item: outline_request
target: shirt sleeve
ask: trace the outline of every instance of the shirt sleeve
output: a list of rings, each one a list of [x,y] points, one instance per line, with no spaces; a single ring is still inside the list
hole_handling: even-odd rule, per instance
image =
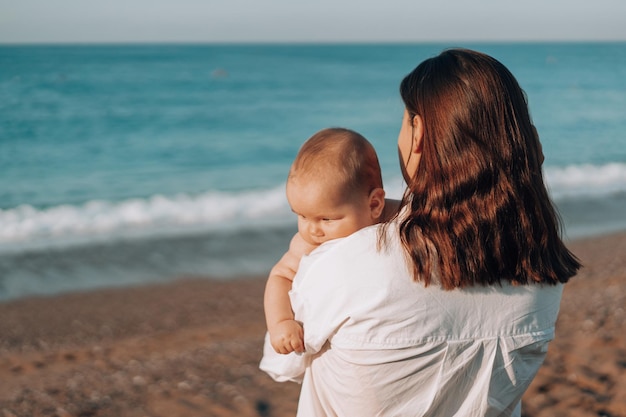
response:
[[[331,242],[327,242],[307,256],[303,256],[290,293],[290,297],[296,320],[303,323],[305,348],[307,354],[311,355],[320,352],[325,344],[332,336],[350,317],[349,312],[354,299],[349,297],[350,291],[346,291],[347,280],[351,275],[346,271],[342,271],[340,266],[324,259],[328,251],[340,243],[344,239],[338,239]]]
[[[263,356],[259,366],[261,370],[265,372],[278,382],[292,381],[302,383],[305,371],[311,360],[313,354],[319,352],[331,333],[333,328],[339,327],[336,320],[331,318],[338,314],[336,311],[339,306],[334,296],[332,306],[324,301],[327,293],[337,293],[336,287],[320,282],[318,287],[315,281],[321,281],[321,277],[327,282],[330,277],[322,271],[318,271],[319,267],[324,266],[319,261],[324,255],[328,249],[334,245],[332,241],[324,244],[309,255],[303,256],[301,260],[289,294],[296,319],[304,325],[305,352],[301,354],[293,352],[289,354],[279,354],[272,348],[269,337],[269,333],[266,333],[263,351]],[[304,293],[308,297],[303,297]]]
[[[272,348],[269,337],[269,333],[266,333],[263,350],[263,356],[259,366],[260,369],[265,372],[277,382],[284,382],[289,381],[302,383],[305,370],[309,361],[309,357],[308,353],[300,354],[293,352],[289,354],[279,354]]]

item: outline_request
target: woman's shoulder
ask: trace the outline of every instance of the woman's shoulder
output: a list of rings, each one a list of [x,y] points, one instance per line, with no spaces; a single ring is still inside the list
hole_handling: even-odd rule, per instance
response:
[[[399,236],[397,233],[397,227],[393,222],[386,225],[378,224],[365,227],[346,237],[327,241],[314,250],[310,255],[319,256],[329,255],[338,256],[344,253],[357,253],[371,251],[378,251],[382,249],[394,246],[394,243],[399,242]]]
[[[329,277],[341,277],[343,282],[348,282],[352,276],[359,280],[372,275],[370,271],[388,270],[391,264],[395,270],[406,264],[397,234],[390,233],[389,228],[383,228],[379,225],[372,225],[364,228],[346,237],[326,242],[318,247],[308,255],[303,257],[300,264],[298,275],[311,275]],[[387,233],[388,238],[381,240],[381,233]],[[410,281],[410,276],[405,277]]]

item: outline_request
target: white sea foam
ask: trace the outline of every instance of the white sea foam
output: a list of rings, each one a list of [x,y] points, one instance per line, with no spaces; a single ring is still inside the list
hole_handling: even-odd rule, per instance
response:
[[[211,231],[216,230],[249,228],[255,225],[284,224],[295,221],[284,196],[284,184],[268,190],[259,190],[231,193],[213,191],[194,196],[184,194],[171,197],[157,195],[146,199],[131,199],[119,202],[91,201],[81,205],[63,205],[42,209],[26,205],[0,211],[0,250],[5,251],[13,249],[54,245],[61,243],[83,243],[87,241],[104,240],[114,237],[143,236]],[[548,186],[558,205],[559,199],[596,198],[626,192],[626,164],[611,163],[603,166],[581,165],[559,168],[547,168],[545,173]],[[392,198],[400,198],[402,191],[402,180],[396,178],[386,182],[387,195]]]
[[[609,163],[601,166],[587,164],[583,165],[573,165],[559,168],[551,167],[546,168],[545,173],[546,181],[552,195],[557,201],[562,198],[598,197],[607,196],[613,194],[626,192],[626,164],[622,163]]]
[[[204,230],[244,227],[251,224],[268,222],[285,221],[292,218],[284,194],[284,185],[273,189],[235,193],[211,192],[195,196],[183,195],[168,197],[157,195],[147,199],[131,199],[115,203],[106,201],[91,201],[81,205],[64,205],[43,209],[37,209],[28,205],[0,211],[0,246],[6,249],[10,245],[22,245],[29,242],[35,245],[45,245],[60,241],[75,240],[81,241],[108,238],[115,236],[166,234]]]

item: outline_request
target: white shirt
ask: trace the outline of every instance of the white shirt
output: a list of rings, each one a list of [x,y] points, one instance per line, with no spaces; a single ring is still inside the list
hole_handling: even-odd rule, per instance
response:
[[[378,226],[368,227],[346,238],[325,243],[301,261],[290,295],[296,319],[303,322],[306,354],[279,355],[273,351],[267,339],[260,367],[278,381],[303,381],[297,416],[519,416],[521,398],[544,359],[549,341],[553,338],[563,285],[494,286],[445,291],[436,285],[425,286],[412,280],[405,254],[398,241],[397,227],[390,225],[387,249],[376,249]]]

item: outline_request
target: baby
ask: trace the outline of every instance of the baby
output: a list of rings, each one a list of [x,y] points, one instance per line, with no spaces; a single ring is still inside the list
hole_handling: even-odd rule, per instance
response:
[[[325,242],[347,236],[362,228],[378,223],[385,211],[385,193],[383,188],[381,171],[376,153],[372,145],[361,135],[351,130],[340,128],[328,128],[315,134],[303,144],[292,165],[287,179],[286,194],[291,209],[298,217],[298,232],[291,241],[289,249],[271,271],[265,288],[264,305],[270,343],[277,353],[301,352],[305,351],[303,328],[294,318],[289,297],[289,292],[301,258]]]

